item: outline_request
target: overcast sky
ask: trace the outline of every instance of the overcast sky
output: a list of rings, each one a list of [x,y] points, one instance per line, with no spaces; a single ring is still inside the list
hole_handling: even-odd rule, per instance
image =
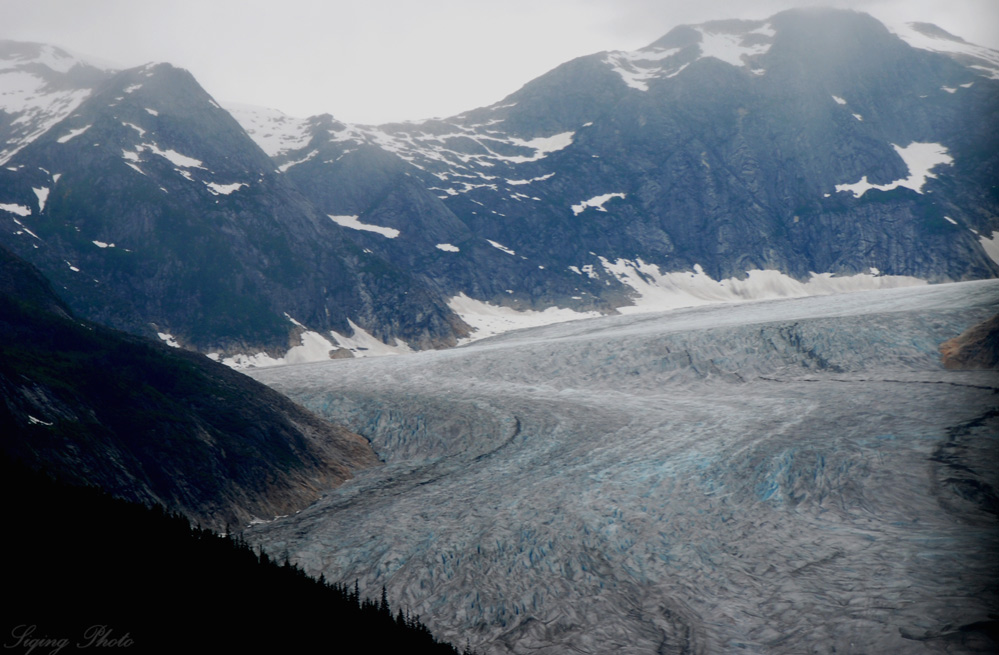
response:
[[[999,0],[655,0],[190,0],[0,0],[0,38],[49,43],[126,67],[164,60],[189,70],[216,99],[273,107],[300,118],[326,112],[348,122],[373,123],[451,115],[498,101],[532,79],[573,58],[606,50],[630,50],[646,46],[675,26],[718,18],[764,18],[790,6],[833,6],[863,10],[886,22],[930,21],[970,41],[999,49]]]

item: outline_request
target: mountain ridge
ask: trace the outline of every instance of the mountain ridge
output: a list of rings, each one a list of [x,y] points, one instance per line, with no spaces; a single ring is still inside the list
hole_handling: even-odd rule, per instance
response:
[[[98,318],[133,331],[154,331],[233,363],[293,361],[292,349],[308,358],[368,354],[358,344],[371,335],[385,352],[448,346],[487,334],[488,317],[501,314],[530,321],[557,307],[560,317],[635,311],[736,297],[823,291],[832,277],[838,290],[999,276],[993,253],[999,234],[997,174],[999,55],[918,24],[905,34],[925,47],[914,47],[867,14],[836,10],[790,10],[759,21],[722,21],[678,27],[639,51],[595,53],[564,63],[498,102],[448,118],[376,126],[348,125],[328,114],[299,119],[268,110],[232,107],[229,127],[188,133],[195,125],[181,121],[160,145],[133,138],[117,159],[134,169],[115,184],[133,186],[146,165],[183,152],[187,166],[162,167],[161,176],[186,175],[206,188],[163,186],[188,198],[179,210],[214,213],[213,205],[248,198],[259,181],[289,216],[261,197],[246,205],[247,216],[271,216],[282,239],[263,248],[243,246],[237,258],[196,281],[225,279],[224,269],[245,270],[232,284],[215,286],[214,296],[245,304],[244,318],[232,316],[229,329],[183,308],[197,306],[196,285],[179,293],[181,307],[127,309],[135,318],[119,317],[135,295],[133,283],[111,304],[92,289],[93,305],[108,305]],[[4,242],[37,261],[36,243],[25,246],[26,210],[43,211],[33,196],[55,185],[38,173],[60,159],[31,160],[33,144],[22,148],[0,182],[0,218],[10,226]],[[64,287],[82,246],[66,247],[48,257],[46,272]],[[49,141],[91,139],[70,115]],[[251,164],[252,175],[222,174],[228,152]],[[246,235],[247,228],[224,221],[212,230]],[[141,295],[178,296],[157,281]],[[261,262],[281,261],[286,274],[259,270]],[[205,93],[197,112],[216,111],[221,107]],[[128,213],[127,205],[109,203],[103,214]],[[755,285],[760,276],[781,276],[776,284]],[[111,233],[90,237],[93,242],[114,243]],[[173,201],[153,198],[148,213]],[[214,141],[217,157],[197,154]]]

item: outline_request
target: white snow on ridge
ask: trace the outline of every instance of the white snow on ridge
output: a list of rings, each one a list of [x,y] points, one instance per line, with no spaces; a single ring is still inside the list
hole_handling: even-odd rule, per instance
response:
[[[137,164],[143,163],[142,152],[149,151],[168,160],[174,165],[177,172],[190,181],[194,181],[193,177],[186,168],[196,168],[205,169],[201,161],[192,157],[189,157],[171,149],[164,150],[154,143],[143,143],[135,146],[135,151],[122,150],[122,157],[129,166],[141,174],[146,175]],[[230,188],[234,185],[218,185],[214,183],[206,183],[213,194],[230,193],[240,187]],[[245,183],[236,183],[243,186]]]
[[[618,198],[622,199],[626,198],[626,194],[619,192],[599,195],[584,201],[578,204],[572,205],[572,210],[574,215],[578,215],[583,212],[589,207],[591,207],[599,211],[606,212],[603,205],[613,198]]]
[[[0,210],[26,217],[31,215],[31,209],[23,205],[8,203],[0,203]]]
[[[448,243],[441,243],[434,246],[438,249],[446,252],[450,252],[455,253],[460,251],[460,249],[452,244]]]
[[[537,161],[544,158],[550,153],[561,150],[571,145],[574,132],[564,132],[545,137],[537,137],[527,140],[498,133],[486,135],[467,127],[454,125],[455,132],[446,134],[417,132],[413,134],[399,131],[390,133],[381,129],[350,126],[334,135],[334,140],[355,140],[372,143],[422,168],[418,160],[422,159],[444,163],[451,167],[467,169],[470,163],[492,168],[498,161],[516,164]],[[470,141],[475,143],[482,151],[477,153],[470,153],[462,150],[452,149],[448,144],[453,140],[466,144]],[[496,151],[498,146],[523,148],[534,152],[530,154],[518,155],[502,154]],[[484,175],[484,179],[495,179]]]
[[[515,251],[497,242],[487,239],[486,239],[488,243],[494,247],[510,255],[516,255]]]
[[[561,150],[571,145],[574,132],[563,132],[547,137],[539,137],[529,140],[524,140],[511,136],[509,140],[513,145],[534,149],[536,153],[532,156],[504,156],[493,153],[494,158],[515,163],[536,161],[545,157],[550,153]]]
[[[353,332],[353,336],[347,336],[331,330],[327,336],[311,330],[305,330],[301,335],[301,345],[290,348],[282,357],[272,357],[263,351],[252,355],[242,354],[224,358],[220,361],[233,369],[262,368],[291,364],[298,364],[330,360],[331,352],[339,350],[349,351],[349,358],[374,357],[412,353],[413,351],[407,343],[396,340],[394,345],[386,344],[348,319],[348,323]],[[288,315],[290,322],[300,327],[305,327],[300,323]],[[207,356],[219,362],[220,358],[216,352]]]
[[[269,156],[274,157],[290,151],[305,147],[309,143],[308,120],[288,116],[279,110],[236,103],[224,102],[224,107],[254,140]]]
[[[395,238],[399,236],[400,231],[393,228],[361,223],[356,215],[328,215],[329,218],[339,225],[352,229],[377,233],[387,238]]]
[[[620,282],[636,291],[634,304],[616,308],[620,314],[642,314],[712,304],[829,295],[867,290],[927,285],[926,281],[914,277],[880,275],[875,268],[868,273],[838,278],[831,273],[813,274],[809,280],[802,282],[775,270],[749,270],[745,280],[733,278],[716,280],[707,275],[699,265],[691,272],[662,273],[656,265],[637,260],[619,259],[612,262],[600,256],[602,267]],[[566,308],[550,307],[542,311],[532,310],[521,311],[472,299],[463,293],[448,300],[448,306],[476,331],[465,343],[519,329],[600,316],[597,311],[581,312]],[[999,231],[990,245],[999,258]],[[587,265],[587,273],[591,278],[599,276]],[[583,274],[577,267],[569,267],[576,273]]]
[[[58,138],[57,141],[58,143],[62,144],[66,143],[74,138],[87,131],[92,125],[88,125],[71,131],[65,135]]]
[[[77,58],[48,45],[41,46],[39,54],[32,60],[56,72],[63,73],[67,73],[73,68],[82,62]]]
[[[769,41],[776,33],[768,23],[752,30],[735,32],[720,31],[715,26],[693,26],[701,35],[698,59],[711,57],[737,67],[748,67],[748,58],[764,54],[772,47]],[[634,51],[617,51],[608,53],[604,60],[622,79],[629,87],[641,91],[648,91],[648,82],[653,79],[674,77],[687,67],[690,62],[670,61],[675,56],[682,53],[685,49],[677,48],[669,49],[647,48]],[[764,74],[763,69],[752,69],[753,74]],[[763,41],[758,37],[767,37]]]
[[[662,76],[669,77],[679,72],[686,64],[679,67],[666,65],[661,62],[680,52],[678,48],[661,50],[649,48],[630,52],[624,51],[610,52],[604,60],[622,79],[628,86],[640,91],[648,91],[648,81]]]
[[[334,338],[339,346],[348,350],[356,357],[376,357],[411,353],[415,351],[406,343],[397,339],[393,346],[385,343],[348,319],[348,323],[353,332],[353,336],[347,336],[333,331],[329,332]]]
[[[293,166],[306,162],[312,159],[319,154],[319,150],[312,150],[304,157],[299,159],[286,162],[278,166],[278,170],[281,172],[285,172]]]
[[[132,123],[123,121],[122,124],[127,127],[129,127],[138,132],[140,138],[145,136],[146,130]]]
[[[745,67],[747,63],[745,58],[764,54],[770,49],[771,43],[758,43],[751,45],[744,45],[745,34],[736,33],[714,32],[702,27],[694,27],[702,36],[700,47],[702,58],[712,57],[737,67]],[[757,30],[753,32],[767,36],[772,36],[774,32]]]
[[[17,68],[22,62],[7,62],[7,67],[0,70],[0,110],[10,114],[10,135],[5,142],[0,142],[0,164],[7,162],[14,154],[67,117],[90,95],[90,91],[81,89],[53,92],[47,80],[41,76]],[[38,63],[36,59],[25,63]]]
[[[991,238],[983,236],[979,236],[979,241],[988,256],[999,265],[999,231],[993,231]]]
[[[461,341],[461,345],[514,330],[600,316],[599,312],[579,312],[567,308],[549,307],[542,311],[532,310],[518,310],[473,299],[462,293],[448,300],[448,306],[473,328],[473,335]]]
[[[937,177],[930,170],[939,165],[950,165],[954,162],[944,146],[938,143],[923,143],[915,142],[903,148],[895,144],[891,144],[910,170],[908,177],[882,185],[869,183],[865,174],[859,182],[848,184],[835,185],[836,192],[847,191],[851,192],[858,198],[871,189],[886,191],[901,187],[910,188],[918,193],[922,193],[922,188],[927,179]]]
[[[904,276],[884,276],[873,274],[861,274],[845,277],[835,277],[832,273],[814,274],[807,282],[801,282],[776,270],[749,270],[745,281],[734,278],[715,280],[706,274],[700,266],[696,265],[693,272],[662,273],[657,265],[644,263],[640,258],[634,261],[622,259],[611,262],[601,256],[602,266],[620,282],[634,289],[637,294],[633,305],[616,308],[623,314],[645,313],[713,303],[828,295],[863,290],[922,285],[928,284],[925,280]]]
[[[167,345],[174,348],[180,348],[180,345],[172,334],[161,332],[156,333],[160,339]]]
[[[199,160],[193,157],[189,157],[171,149],[163,150],[159,148],[155,143],[143,144],[139,146],[139,149],[145,148],[158,155],[165,158],[176,166],[183,168],[204,168],[203,163]]]
[[[506,183],[513,186],[530,184],[534,182],[548,180],[556,174],[553,172],[542,176],[529,179],[521,180],[512,180],[510,179],[506,180]]]
[[[832,97],[837,104],[842,105],[846,105],[847,101],[841,97],[834,95],[832,95]]]
[[[968,57],[977,60],[977,64],[967,66],[992,79],[999,79],[999,51],[969,43],[960,39],[950,39],[942,34],[938,36],[931,35],[919,30],[911,23],[894,23],[886,22],[886,27],[897,36],[914,48],[952,55]]]
[[[49,188],[45,187],[37,188],[33,187],[33,191],[36,195],[38,199],[39,205],[39,213],[44,212],[45,205],[50,191]]]
[[[219,184],[212,182],[206,182],[205,184],[214,195],[228,195],[241,188],[250,186],[247,183],[243,183]]]
[[[39,237],[23,224],[20,220],[16,218],[12,218],[15,224],[16,224],[22,229],[15,232],[15,234],[19,234],[26,233],[31,236],[37,240],[41,240]],[[1,205],[0,209],[2,209]]]

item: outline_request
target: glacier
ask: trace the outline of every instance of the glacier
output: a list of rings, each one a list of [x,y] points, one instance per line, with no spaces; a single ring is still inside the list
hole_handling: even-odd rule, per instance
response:
[[[363,472],[300,513],[247,526],[246,540],[330,580],[359,581],[362,592],[375,599],[384,584],[391,604],[419,616],[437,635],[482,653],[987,653],[994,645],[980,628],[996,622],[999,538],[999,376],[995,370],[946,370],[937,346],[997,312],[999,281],[990,280],[687,308],[658,313],[600,317],[516,331],[457,348],[386,358],[329,361],[250,371],[250,375],[368,438],[385,464]]]

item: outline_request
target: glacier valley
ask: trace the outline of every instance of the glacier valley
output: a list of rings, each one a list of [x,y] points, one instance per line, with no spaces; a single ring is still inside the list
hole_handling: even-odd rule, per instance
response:
[[[393,357],[326,361],[249,372],[308,408],[369,438],[385,465],[364,471],[302,512],[249,526],[246,539],[329,580],[359,581],[362,592],[375,599],[385,585],[391,605],[417,615],[440,637],[483,653],[985,653],[995,645],[985,633],[996,622],[999,538],[999,377],[995,372],[944,369],[937,346],[997,312],[999,281],[991,280],[790,299],[711,305],[652,314],[600,317],[513,332],[458,348]]]

